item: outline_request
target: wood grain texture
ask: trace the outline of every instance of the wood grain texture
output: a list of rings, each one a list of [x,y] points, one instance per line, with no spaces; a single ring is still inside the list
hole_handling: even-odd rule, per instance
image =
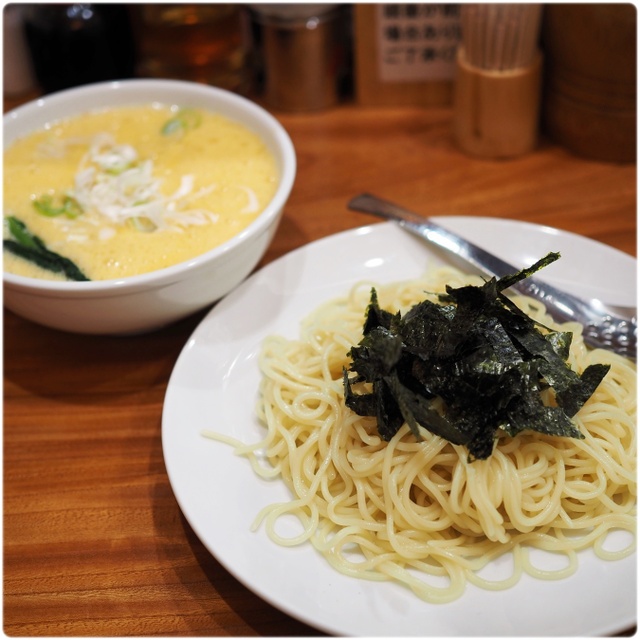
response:
[[[13,636],[117,636],[121,635],[304,636],[318,633],[265,603],[232,577],[203,547],[181,514],[165,472],[161,445],[161,419],[164,394],[176,358],[205,312],[158,332],[133,338],[73,336],[38,326],[5,311],[4,326],[4,632]],[[496,216],[551,225],[607,243],[635,256],[636,252],[636,167],[586,161],[544,141],[536,152],[508,162],[482,161],[461,154],[451,140],[451,110],[408,108],[369,109],[348,105],[317,114],[276,115],[291,135],[298,154],[298,176],[278,232],[261,265],[314,240],[379,220],[346,210],[348,198],[368,190],[425,214]]]

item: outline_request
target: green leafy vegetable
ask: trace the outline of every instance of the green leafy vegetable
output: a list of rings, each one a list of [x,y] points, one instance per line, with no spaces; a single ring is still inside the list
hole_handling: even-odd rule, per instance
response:
[[[195,129],[200,126],[202,119],[201,114],[196,110],[187,108],[183,108],[178,111],[175,116],[166,121],[161,130],[161,134],[165,136],[175,135],[177,134],[181,135],[190,130]]]
[[[79,268],[70,260],[48,249],[41,239],[30,232],[23,222],[12,216],[5,218],[10,237],[3,240],[4,249],[47,270],[65,275],[66,279],[77,281],[85,281],[89,280]]]
[[[38,237],[33,235],[26,227],[26,225],[16,218],[12,216],[5,218],[9,233],[14,237],[17,242],[26,248],[30,248],[39,251],[41,251],[45,249],[44,243]]]
[[[33,201],[33,205],[37,212],[48,217],[55,217],[63,215],[69,218],[77,218],[83,212],[81,207],[77,200],[71,196],[67,195],[63,196],[60,206],[54,206],[53,198],[49,195],[44,195]]]
[[[362,341],[350,349],[351,365],[343,374],[346,405],[357,414],[376,417],[380,437],[389,441],[405,422],[419,439],[421,426],[453,443],[467,446],[470,460],[488,458],[491,454],[500,429],[511,437],[526,429],[554,436],[584,438],[572,419],[593,393],[609,369],[608,365],[589,365],[581,375],[571,369],[567,361],[572,336],[571,332],[555,332],[539,325],[511,302],[502,291],[559,258],[559,254],[551,253],[531,267],[501,279],[492,278],[480,286],[447,287],[446,293],[439,296],[440,304],[427,300],[418,303],[403,316],[380,309],[375,288],[365,315]],[[550,394],[553,400],[544,399]]]

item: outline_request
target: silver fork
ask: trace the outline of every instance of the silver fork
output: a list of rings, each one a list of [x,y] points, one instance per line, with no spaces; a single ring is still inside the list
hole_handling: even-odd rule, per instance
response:
[[[635,360],[637,339],[636,307],[607,305],[596,299],[582,299],[534,278],[529,278],[513,285],[520,293],[542,300],[551,316],[559,322],[572,321],[580,322],[584,326],[583,336],[585,341],[590,347],[606,349]],[[397,221],[401,227],[449,252],[490,276],[501,277],[515,273],[519,269],[452,232],[415,213],[368,193],[364,193],[353,198],[347,205],[350,209]]]

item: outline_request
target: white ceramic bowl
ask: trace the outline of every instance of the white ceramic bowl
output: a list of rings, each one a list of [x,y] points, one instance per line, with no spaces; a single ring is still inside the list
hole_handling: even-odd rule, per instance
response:
[[[89,85],[52,94],[11,111],[4,116],[4,146],[52,121],[99,108],[156,102],[211,109],[243,124],[260,136],[275,156],[280,172],[280,182],[273,198],[256,220],[243,231],[222,245],[188,261],[146,274],[120,279],[84,282],[63,282],[42,280],[4,273],[4,305],[15,313],[40,324],[72,332],[95,334],[127,334],[157,329],[207,307],[228,293],[249,275],[266,251],[278,226],[283,208],[292,188],[296,171],[295,151],[289,136],[275,118],[253,102],[230,92],[195,83],[167,80],[128,80]]]

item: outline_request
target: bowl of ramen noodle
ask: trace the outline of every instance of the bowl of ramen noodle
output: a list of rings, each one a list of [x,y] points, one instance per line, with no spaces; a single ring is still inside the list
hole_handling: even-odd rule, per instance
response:
[[[30,320],[60,330],[92,334],[130,334],[158,329],[212,305],[244,280],[258,264],[274,236],[295,179],[297,156],[288,134],[273,116],[256,104],[236,94],[197,83],[168,80],[131,80],[88,85],[52,94],[11,111],[4,116],[3,228],[4,304],[11,311]]]

